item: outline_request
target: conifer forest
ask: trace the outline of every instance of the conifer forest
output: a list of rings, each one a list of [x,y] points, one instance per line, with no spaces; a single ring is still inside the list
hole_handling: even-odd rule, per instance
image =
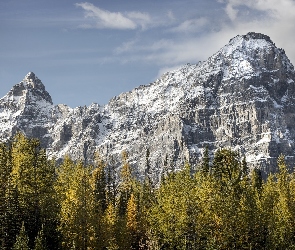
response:
[[[218,149],[211,160],[207,149],[197,168],[193,169],[189,164],[180,167],[181,171],[169,171],[163,174],[160,183],[155,184],[147,176],[142,182],[136,179],[128,162],[128,152],[122,152],[122,164],[119,171],[106,156],[95,155],[93,159],[94,165],[87,165],[82,161],[74,161],[67,156],[61,163],[47,157],[38,140],[27,138],[21,134],[16,134],[10,142],[0,143],[0,249],[11,249],[52,250],[67,249],[91,250],[110,249],[114,250],[145,249],[149,250],[168,249],[295,249],[295,174],[289,172],[282,154],[278,159],[278,173],[269,175],[264,181],[258,168],[249,169],[246,162],[235,152],[228,149]],[[147,152],[146,164],[149,164]]]

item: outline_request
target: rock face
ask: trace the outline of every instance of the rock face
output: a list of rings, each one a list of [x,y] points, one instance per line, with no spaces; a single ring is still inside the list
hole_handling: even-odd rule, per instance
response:
[[[245,155],[250,166],[258,166],[266,173],[276,171],[276,159],[281,153],[286,156],[287,162],[293,163],[295,154],[295,71],[283,49],[278,49],[268,36],[256,33],[249,33],[242,36],[237,36],[207,60],[194,65],[186,65],[177,70],[168,72],[155,82],[145,86],[141,86],[127,93],[123,93],[112,99],[104,106],[93,104],[88,107],[80,107],[72,109],[65,105],[54,106],[50,96],[41,82],[33,73],[29,73],[22,82],[14,86],[10,92],[0,100],[0,136],[3,141],[19,130],[29,136],[41,138],[43,146],[47,148],[49,156],[61,158],[67,153],[75,159],[90,160],[96,150],[105,156],[113,156],[114,161],[119,164],[121,151],[126,150],[130,156],[129,160],[139,178],[143,178],[148,173],[156,182],[163,172],[170,168],[180,168],[187,159],[192,165],[198,164],[206,145],[212,152],[220,147],[230,147]]]

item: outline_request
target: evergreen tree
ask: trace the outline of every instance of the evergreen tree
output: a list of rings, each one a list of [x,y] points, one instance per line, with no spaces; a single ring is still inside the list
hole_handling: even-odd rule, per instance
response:
[[[60,219],[60,223],[59,230],[64,238],[62,243],[64,248],[69,249],[73,246],[74,242],[76,248],[83,250],[93,246],[94,234],[93,224],[94,222],[93,215],[94,207],[93,203],[94,199],[90,181],[90,174],[91,168],[83,166],[82,162],[79,162],[73,166],[73,170],[70,170],[70,179],[66,176],[62,176],[63,179],[59,179],[57,183],[63,183],[69,188],[67,189],[61,186],[60,190],[64,190],[65,193],[60,193],[60,204],[61,208],[59,217]],[[69,183],[64,183],[64,178],[69,180]]]
[[[126,215],[126,227],[128,239],[124,239],[129,242],[129,249],[138,249],[138,211],[137,206],[134,195],[132,193],[128,201]]]
[[[12,169],[11,162],[11,151],[10,146],[2,143],[0,145],[0,245],[1,249],[11,249],[12,246],[15,240],[15,238],[19,231],[20,225],[18,213],[19,208],[18,205],[18,198],[17,193],[15,189],[11,184],[11,173]]]
[[[246,157],[244,155],[242,162],[242,177],[244,178],[248,178],[249,173],[249,169],[246,161]]]
[[[271,236],[272,246],[278,249],[286,249],[292,246],[295,246],[295,237],[294,239],[295,231],[295,224],[294,220],[295,216],[295,202],[292,196],[290,184],[292,179],[288,173],[284,155],[280,155],[278,159],[278,163],[279,171],[277,175],[277,201],[274,208],[273,215],[273,230]]]
[[[236,195],[239,195],[240,191],[240,187],[239,185],[241,181],[243,173],[241,167],[241,165],[239,159],[239,155],[235,152],[228,149],[221,149],[217,150],[214,156],[212,168],[213,176],[219,181],[221,189],[228,189],[235,192]]]
[[[155,232],[159,244],[165,249],[185,249],[187,236],[194,232],[194,225],[189,224],[191,223],[190,216],[194,217],[196,209],[191,206],[194,201],[194,181],[190,173],[190,166],[186,165],[182,171],[171,174],[167,177],[164,183],[162,183],[157,193],[155,205],[150,209],[149,222],[151,226],[151,230]]]
[[[117,241],[117,236],[116,234],[117,230],[116,226],[118,222],[118,215],[116,210],[113,204],[111,203],[109,203],[107,208],[105,212],[104,221],[105,228],[106,234],[106,243],[107,249],[114,250],[118,250],[119,248]]]
[[[98,209],[95,209],[100,211],[100,213],[104,213],[105,210],[107,206],[107,196],[106,191],[107,187],[106,180],[106,173],[105,169],[106,167],[106,163],[98,156],[96,157],[97,165],[95,169],[93,170],[92,175],[92,183],[94,192],[94,196],[97,208]]]
[[[119,198],[119,205],[118,203],[119,209],[119,215],[121,216],[125,216],[127,205],[129,199],[133,188],[133,183],[134,183],[131,171],[130,166],[128,162],[128,155],[126,151],[123,151],[122,154],[123,165],[121,171],[121,182],[119,188],[120,195]]]
[[[22,217],[20,208],[19,203],[19,194],[17,188],[12,184],[11,179],[12,178],[9,178],[8,185],[6,190],[5,199],[5,209],[6,211],[3,217],[3,218],[2,222],[4,235],[1,249],[11,249],[15,241],[15,239],[21,227],[21,217]]]
[[[41,229],[41,225],[44,224],[44,232],[48,241],[48,246],[53,248],[57,247],[58,241],[56,233],[55,235],[57,223],[56,219],[57,215],[57,202],[55,198],[54,182],[56,177],[55,172],[55,166],[48,161],[46,155],[45,150],[41,149],[39,140],[33,139],[29,139],[21,134],[17,134],[13,139],[11,156],[12,168],[11,177],[12,185],[17,188],[19,205],[21,212],[22,219],[27,226],[27,230],[29,238],[29,247],[33,248],[35,239],[39,230]]]
[[[149,148],[147,148],[146,153],[146,157],[145,161],[146,161],[145,163],[146,167],[145,172],[146,176],[149,176],[150,172],[150,166],[151,168],[150,163],[150,152]]]
[[[97,166],[92,173],[91,184],[93,192],[93,199],[94,199],[93,203],[94,209],[92,212],[93,221],[94,239],[94,245],[96,249],[102,249],[105,244],[106,237],[103,223],[103,219],[104,213],[107,207],[107,195],[106,190],[107,192],[106,174],[105,167],[106,169],[106,164],[97,154],[96,159]]]
[[[106,192],[107,204],[111,203],[115,206],[117,195],[119,191],[118,192],[117,174],[116,176],[115,166],[115,162],[113,157],[111,157],[109,161],[106,164]]]
[[[15,244],[13,246],[12,250],[29,250],[29,239],[25,229],[24,223],[23,223],[18,236],[17,236]]]
[[[202,161],[201,166],[201,172],[205,174],[208,174],[210,169],[210,163],[209,150],[207,145],[206,144],[205,150],[204,152]]]
[[[43,229],[43,225],[40,231],[39,231],[35,240],[35,245],[34,250],[44,250],[48,249],[46,247],[46,243],[44,234]]]
[[[254,168],[251,173],[251,178],[252,186],[259,191],[261,190],[263,182],[261,170],[257,168]]]

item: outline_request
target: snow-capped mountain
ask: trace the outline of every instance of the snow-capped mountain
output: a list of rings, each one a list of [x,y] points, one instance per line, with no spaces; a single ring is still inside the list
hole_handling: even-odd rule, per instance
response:
[[[283,152],[289,162],[293,162],[295,154],[295,71],[284,50],[277,48],[268,36],[254,32],[237,36],[207,60],[193,65],[188,64],[178,69],[167,73],[153,83],[116,96],[105,107],[94,103],[88,107],[71,108],[65,105],[53,105],[51,98],[41,81],[31,72],[5,96],[0,101],[0,136],[3,141],[19,130],[30,136],[40,138],[43,146],[47,148],[49,156],[60,158],[67,154],[74,158],[89,161],[96,150],[103,156],[112,157],[118,164],[121,160],[121,151],[126,150],[129,154],[129,160],[140,179],[147,173],[155,180],[167,169],[181,167],[186,160],[195,166],[202,155],[204,147],[208,146],[211,152],[220,147],[232,147],[246,157],[250,165],[258,165],[266,173],[275,171],[277,157]],[[147,151],[149,156],[147,165]]]

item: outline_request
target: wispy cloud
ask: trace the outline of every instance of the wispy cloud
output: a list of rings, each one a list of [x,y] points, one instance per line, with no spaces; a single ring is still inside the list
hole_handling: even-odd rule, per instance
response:
[[[135,29],[139,27],[144,28],[150,22],[151,18],[147,13],[137,12],[128,12],[124,13],[118,12],[111,12],[107,10],[104,10],[90,3],[87,2],[83,3],[76,3],[75,5],[82,8],[85,12],[85,18],[91,18],[95,23],[88,23],[80,25],[79,27],[84,28],[95,28],[102,29],[106,28],[111,29]]]
[[[201,17],[199,18],[186,20],[177,26],[171,29],[171,31],[176,32],[182,32],[186,33],[190,32],[191,33],[198,32],[203,28],[209,23],[207,18],[203,17]]]
[[[133,49],[131,48],[137,47],[136,44],[138,41],[138,39],[132,39],[132,40],[125,42],[120,46],[116,48],[115,48],[114,52],[115,54],[119,54],[130,51]]]

